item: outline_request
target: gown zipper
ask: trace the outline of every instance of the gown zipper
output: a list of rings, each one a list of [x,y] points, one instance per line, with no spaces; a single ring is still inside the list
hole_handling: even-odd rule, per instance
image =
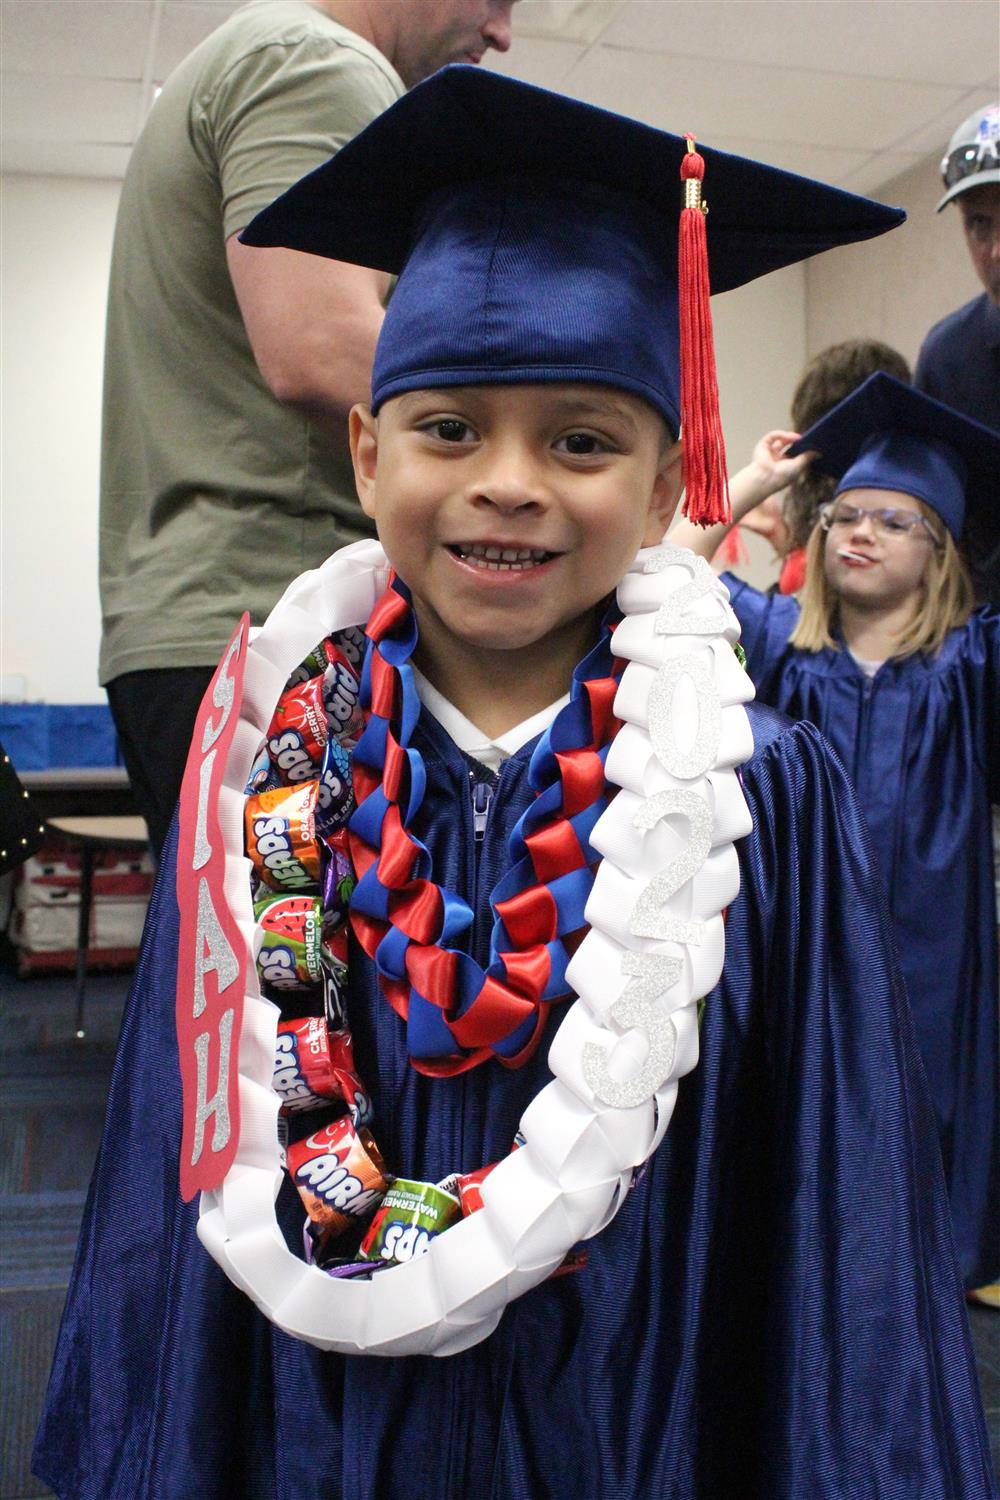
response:
[[[483,781],[476,781],[474,772],[470,770],[473,816],[473,834],[475,843],[483,843],[485,836],[487,823],[494,790],[493,784]]]

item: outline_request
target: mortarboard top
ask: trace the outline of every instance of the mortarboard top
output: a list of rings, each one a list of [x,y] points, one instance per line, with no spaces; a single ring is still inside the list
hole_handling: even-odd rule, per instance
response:
[[[1000,434],[883,372],[877,372],[804,433],[788,450],[790,456],[812,450],[818,453],[814,466],[838,479],[837,494],[860,488],[893,490],[913,496],[933,508],[957,541],[962,531],[967,490],[1000,499]]]
[[[374,358],[373,405],[409,389],[450,385],[582,381],[623,388],[648,399],[676,434],[680,424],[678,234],[686,140],[593,106],[471,66],[447,66],[404,96],[325,163],[255,217],[240,237],[247,245],[288,247],[399,274]],[[704,150],[709,284],[720,292],[839,244],[871,238],[902,222],[903,212],[728,153]]]

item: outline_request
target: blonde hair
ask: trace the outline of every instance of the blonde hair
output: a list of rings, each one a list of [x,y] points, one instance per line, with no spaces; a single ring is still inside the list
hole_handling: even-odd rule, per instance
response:
[[[922,596],[915,616],[897,637],[893,657],[901,657],[917,653],[937,654],[951,630],[966,623],[974,604],[974,593],[968,569],[951,535],[931,508],[918,501],[920,512],[943,538],[942,543],[933,547],[920,587]],[[816,652],[828,647],[839,648],[834,633],[838,623],[839,602],[827,579],[823,556],[825,532],[818,520],[809,538],[806,553],[806,575],[800,616],[789,642],[803,651]]]

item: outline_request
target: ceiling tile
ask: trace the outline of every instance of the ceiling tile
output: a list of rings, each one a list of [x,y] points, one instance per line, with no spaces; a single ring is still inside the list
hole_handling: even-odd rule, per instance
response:
[[[646,51],[763,64],[772,68],[792,65],[824,71],[965,86],[981,75],[984,55],[996,48],[997,10],[993,0],[819,0],[797,0],[793,3],[762,3],[758,0],[699,0],[633,0],[615,15],[601,37],[602,43]]]
[[[515,44],[508,55],[490,59],[496,70],[565,91],[671,129],[692,128],[710,142],[828,180],[876,191],[883,173],[893,174],[916,157],[940,153],[957,123],[997,90],[990,39],[996,33],[994,0],[759,0],[521,0],[514,13]],[[141,106],[139,83],[152,49],[152,78],[159,83],[241,0],[14,0],[0,0],[6,162],[21,171],[108,172],[132,138]],[[31,141],[38,144],[37,167],[30,167]]]
[[[3,66],[5,72],[128,79],[141,76],[153,6],[149,3],[68,3],[64,0],[5,0],[2,10]]]
[[[932,115],[950,109],[963,94],[953,88],[820,73],[785,66],[781,69],[728,62],[715,63],[711,70],[711,86],[707,88],[702,69],[686,68],[660,54],[619,51],[601,44],[587,52],[563,82],[566,90],[591,102],[632,114],[652,124],[677,131],[692,131],[708,143],[724,136],[749,141],[770,140],[870,151],[889,145],[917,129]]]
[[[4,83],[4,139],[12,142],[57,142],[108,145],[130,145],[141,93],[139,83],[110,80],[59,78],[46,74],[31,75],[11,74]]]
[[[904,136],[894,143],[901,150],[921,154],[938,153],[943,156],[951,136],[962,121],[984,104],[998,97],[998,79],[994,76],[986,78],[952,103],[946,110],[936,113],[915,131]]]
[[[887,152],[876,153],[865,162],[846,174],[839,181],[840,185],[852,192],[878,196],[880,192],[893,178],[917,165],[926,158],[918,153]]]
[[[35,176],[59,176],[118,179],[123,178],[130,154],[130,146],[87,145],[69,142],[22,142],[5,137],[0,155],[0,169],[5,173],[20,173]]]
[[[713,134],[709,143],[714,147],[758,160],[791,172],[839,185],[851,171],[859,169],[870,157],[871,153],[862,149],[848,150],[835,146],[806,145],[788,141],[752,140],[742,137]]]

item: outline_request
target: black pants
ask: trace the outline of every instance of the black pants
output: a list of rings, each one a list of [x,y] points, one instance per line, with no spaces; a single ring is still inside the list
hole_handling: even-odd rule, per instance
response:
[[[196,714],[215,667],[199,667],[155,669],[126,673],[109,682],[106,689],[137,808],[148,824],[153,855],[158,861],[178,798]]]

